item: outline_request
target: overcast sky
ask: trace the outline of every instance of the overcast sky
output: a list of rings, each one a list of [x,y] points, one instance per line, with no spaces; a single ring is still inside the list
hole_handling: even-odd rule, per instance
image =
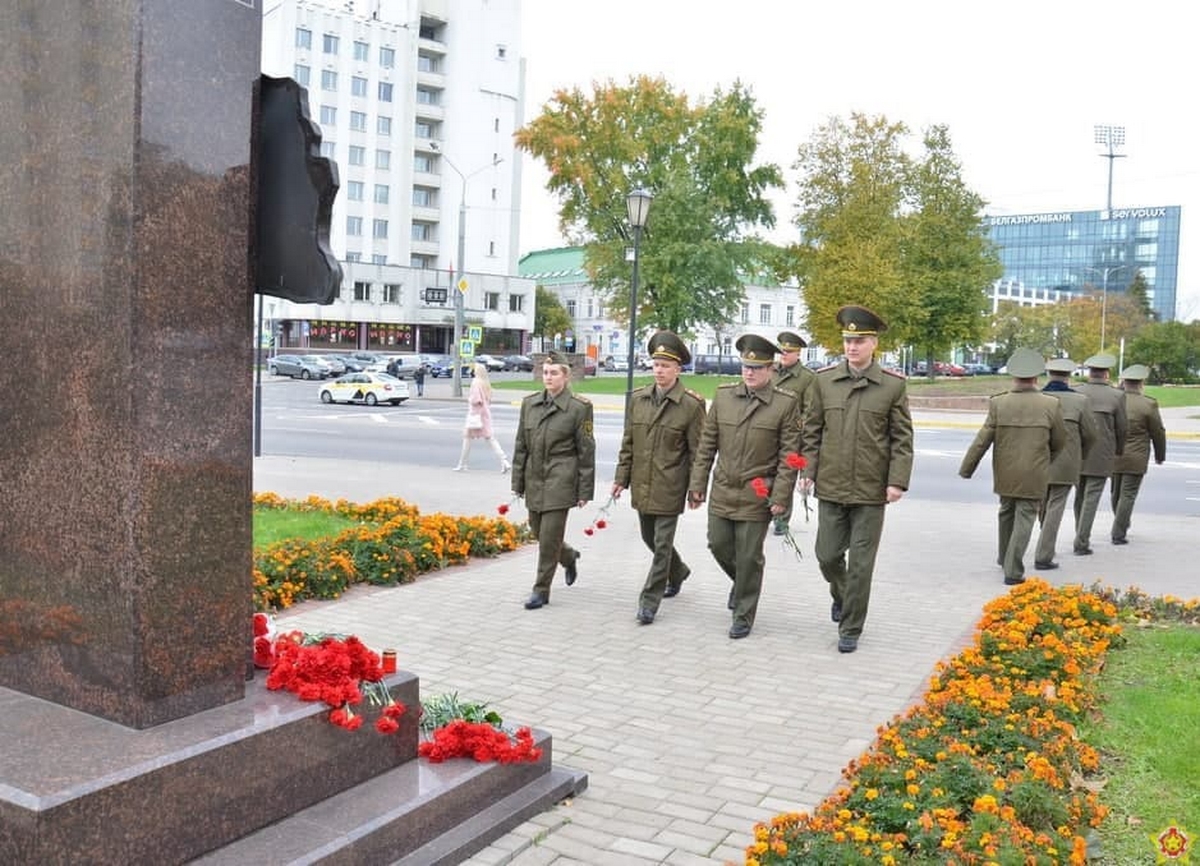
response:
[[[1113,167],[1113,207],[1183,206],[1177,315],[1186,322],[1200,315],[1200,120],[1193,95],[1200,76],[1200,44],[1181,4],[1172,0],[1125,1],[1021,0],[984,4],[945,0],[806,2],[799,0],[522,0],[523,54],[527,62],[527,121],[538,114],[557,88],[579,86],[588,93],[594,80],[624,83],[637,74],[660,76],[694,100],[740,80],[749,86],[765,116],[759,159],[781,165],[790,188],[776,200],[777,242],[792,240],[795,149],[829,118],[859,112],[903,122],[916,132],[933,123],[947,125],[967,183],[989,202],[989,215],[1096,209],[1106,206],[1109,164],[1094,141],[1095,124],[1123,125],[1127,141]],[[522,204],[522,251],[559,246],[555,202],[545,190],[542,164],[527,159]]]

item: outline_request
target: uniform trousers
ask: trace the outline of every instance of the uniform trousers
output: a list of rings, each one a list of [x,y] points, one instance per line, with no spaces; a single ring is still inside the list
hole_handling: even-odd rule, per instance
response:
[[[1048,563],[1054,560],[1057,537],[1065,510],[1066,504],[1073,486],[1069,484],[1050,484],[1043,502],[1040,521],[1041,527],[1035,551],[1035,563]]]
[[[1107,480],[1105,476],[1082,475],[1077,486],[1074,502],[1074,511],[1076,523],[1076,532],[1074,540],[1074,552],[1090,550],[1090,536],[1100,499]]]
[[[818,509],[819,522],[815,547],[815,554],[824,579],[828,582],[832,600],[842,608],[838,634],[845,637],[859,637],[867,615],[874,566],[882,533],[886,506],[882,504],[847,505],[820,499]]]
[[[551,585],[558,564],[566,566],[575,562],[576,550],[563,541],[569,508],[545,511],[528,511],[530,530],[538,542],[538,562],[533,592],[548,599]]]
[[[673,544],[679,515],[660,515],[638,512],[640,532],[643,541],[653,554],[651,566],[639,599],[639,608],[656,612],[662,600],[667,585],[678,587],[690,574],[690,570],[683,562]]]
[[[1116,542],[1125,541],[1130,524],[1134,505],[1144,477],[1142,474],[1128,473],[1117,473],[1112,476],[1111,483],[1111,502],[1114,514],[1114,518],[1110,537]]]
[[[1023,558],[1029,544],[1033,528],[1037,518],[1039,500],[1004,496],[1000,496],[998,544],[999,558],[1003,566],[1006,582],[1017,583],[1024,579],[1025,569]]]
[[[718,565],[732,579],[733,623],[753,626],[761,589],[765,558],[763,546],[771,524],[770,519],[759,521],[735,520],[714,515],[710,510],[708,520],[708,545]]]

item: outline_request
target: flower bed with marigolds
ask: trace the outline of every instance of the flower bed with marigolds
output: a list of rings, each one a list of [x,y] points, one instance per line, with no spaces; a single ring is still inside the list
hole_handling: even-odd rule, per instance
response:
[[[1097,753],[1077,736],[1076,727],[1098,700],[1094,681],[1109,648],[1122,642],[1117,608],[1111,601],[1077,586],[1055,587],[1034,578],[986,606],[972,646],[937,668],[923,700],[879,730],[875,744],[844,771],[846,783],[812,812],[782,814],[755,828],[755,842],[747,848],[746,864],[890,864],[913,863],[998,864],[1084,864],[1089,833],[1107,814],[1088,780],[1098,767]]]
[[[485,557],[516,549],[528,539],[528,527],[498,518],[449,516],[441,513],[422,515],[417,507],[397,498],[386,498],[362,505],[338,499],[335,503],[312,495],[304,500],[288,500],[270,493],[254,495],[255,509],[295,509],[333,512],[356,521],[358,525],[332,537],[320,539],[289,539],[255,551],[253,573],[255,610],[285,609],[301,599],[337,599],[353,584],[391,585],[410,582],[419,574],[467,561],[471,557]]]

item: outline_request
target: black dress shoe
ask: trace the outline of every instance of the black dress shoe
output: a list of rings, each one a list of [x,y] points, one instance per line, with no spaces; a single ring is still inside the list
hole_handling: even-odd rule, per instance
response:
[[[1005,585],[1018,585],[1026,582],[1024,577],[1011,578],[1007,577],[1003,580]]]
[[[830,612],[831,620],[836,623],[841,621],[842,617],[842,607],[840,603],[836,601],[832,602]]]
[[[1092,555],[1093,551],[1090,547],[1085,548],[1075,548],[1073,552],[1076,556]]]
[[[549,604],[548,596],[536,593],[533,593],[525,603],[524,606],[527,610],[532,610],[540,608]]]
[[[840,636],[838,642],[838,653],[851,653],[855,652],[857,648],[858,638],[851,636]]]
[[[670,598],[678,595],[681,589],[681,586],[668,584],[663,593],[663,598]]]
[[[1125,538],[1112,538],[1112,544],[1117,545],[1124,545],[1128,544],[1128,540]]]
[[[565,582],[567,586],[573,585],[577,579],[577,563],[581,556],[580,551],[575,551],[574,561],[565,567]]]
[[[639,624],[646,625],[652,624],[655,619],[655,613],[650,610],[645,608],[640,608],[637,613],[636,618]]]
[[[1047,562],[1035,562],[1035,567],[1039,570],[1053,570],[1059,568],[1059,564],[1053,561]]]
[[[728,633],[729,638],[734,639],[739,639],[744,638],[750,634],[751,630],[750,625],[743,623],[734,623]]]

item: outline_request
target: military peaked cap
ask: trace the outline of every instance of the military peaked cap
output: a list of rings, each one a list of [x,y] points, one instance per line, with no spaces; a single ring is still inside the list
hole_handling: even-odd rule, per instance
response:
[[[750,367],[760,367],[772,364],[774,360],[774,356],[780,352],[780,347],[766,338],[756,334],[744,334],[735,341],[735,348],[739,351],[741,364]]]
[[[846,305],[837,310],[836,321],[842,328],[842,337],[869,336],[876,336],[887,329],[887,324],[874,312],[864,307],[856,305]]]
[[[662,359],[674,361],[681,365],[689,363],[691,359],[690,352],[682,340],[675,333],[665,330],[660,330],[650,337],[647,346],[647,350],[652,359]]]
[[[1106,353],[1099,353],[1090,357],[1084,361],[1084,365],[1089,368],[1110,370],[1116,367],[1117,361],[1113,355]]]
[[[1122,380],[1133,381],[1143,381],[1149,377],[1149,369],[1144,365],[1136,364],[1127,367],[1121,372],[1120,377]]]
[[[1007,365],[1008,374],[1012,377],[1026,379],[1039,377],[1045,371],[1045,362],[1041,354],[1031,349],[1025,348],[1018,348],[1008,360]]]
[[[1048,360],[1045,364],[1046,370],[1052,373],[1063,374],[1071,374],[1076,368],[1076,363],[1069,358],[1055,358]]]
[[[555,350],[551,350],[547,354],[543,364],[561,365],[570,368],[571,362],[566,354]]]
[[[789,331],[782,331],[777,336],[777,343],[780,349],[785,352],[793,352],[801,350],[807,346],[806,341],[796,333]]]

